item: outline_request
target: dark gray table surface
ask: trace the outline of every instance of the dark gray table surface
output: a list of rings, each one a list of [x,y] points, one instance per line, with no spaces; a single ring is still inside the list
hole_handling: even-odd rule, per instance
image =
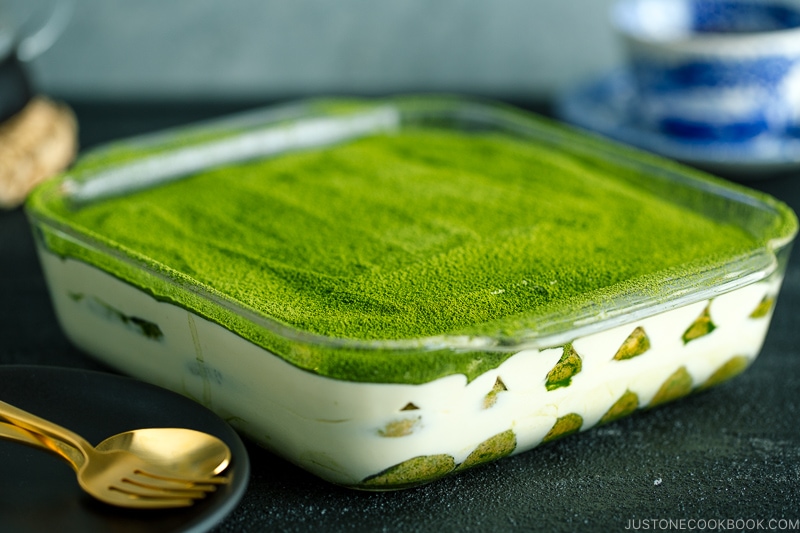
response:
[[[800,253],[795,249],[767,340],[759,359],[744,374],[716,388],[688,398],[413,490],[382,493],[358,492],[332,486],[248,442],[253,471],[248,490],[238,508],[217,528],[219,532],[270,531],[607,531],[647,525],[650,530],[704,524],[689,520],[706,520],[718,530],[748,523],[734,520],[752,520],[751,525],[792,525],[800,531],[800,303]],[[69,344],[56,323],[23,210],[0,211],[0,364],[38,364],[111,371]],[[81,143],[84,148],[112,139],[244,109],[250,104],[220,105],[117,104],[73,103],[81,126]],[[800,168],[797,177],[789,175],[747,183],[776,196],[800,211]]]

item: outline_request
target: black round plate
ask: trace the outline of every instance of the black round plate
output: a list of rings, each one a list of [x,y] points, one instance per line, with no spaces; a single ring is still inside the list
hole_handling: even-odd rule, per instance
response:
[[[0,532],[83,531],[114,531],[158,533],[165,532],[207,531],[224,519],[236,506],[245,492],[249,477],[249,459],[242,441],[229,425],[205,407],[173,392],[133,379],[108,373],[55,367],[10,365],[0,367],[0,399],[73,430],[95,444],[119,432],[148,427],[184,427],[211,433],[222,439],[231,449],[232,461],[227,471],[233,481],[188,508],[160,510],[138,510],[117,508],[95,500],[82,491],[71,468],[56,456],[16,443],[0,440]]]

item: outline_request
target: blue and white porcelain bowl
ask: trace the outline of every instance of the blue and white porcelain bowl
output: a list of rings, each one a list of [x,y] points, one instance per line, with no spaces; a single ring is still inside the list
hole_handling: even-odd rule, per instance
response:
[[[800,126],[800,4],[786,0],[621,0],[612,8],[612,23],[624,41],[637,89],[637,118],[642,126],[670,136],[714,140],[744,140],[767,134],[780,134]]]

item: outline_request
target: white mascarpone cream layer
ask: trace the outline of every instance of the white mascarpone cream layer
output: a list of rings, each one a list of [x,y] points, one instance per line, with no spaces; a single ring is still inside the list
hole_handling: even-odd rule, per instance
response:
[[[453,375],[420,385],[361,383],[329,379],[300,369],[222,327],[174,305],[164,303],[98,269],[78,261],[60,258],[40,247],[40,254],[60,322],[73,343],[123,372],[194,398],[228,420],[235,428],[258,443],[327,480],[343,485],[380,489],[397,488],[431,480],[457,469],[526,450],[549,440],[629,414],[637,409],[664,402],[739,371],[755,358],[763,343],[781,280],[779,275],[721,296],[578,339],[565,347],[519,352],[494,369],[468,383],[464,375]]]

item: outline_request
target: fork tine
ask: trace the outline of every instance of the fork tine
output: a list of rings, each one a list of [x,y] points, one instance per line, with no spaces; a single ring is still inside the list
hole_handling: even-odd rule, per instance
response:
[[[193,506],[195,500],[187,497],[161,497],[143,496],[131,493],[118,487],[113,486],[109,488],[110,493],[103,499],[106,503],[131,508],[172,508]],[[118,496],[111,496],[115,494]]]
[[[128,479],[123,479],[109,487],[110,489],[140,498],[145,498],[190,499],[192,500],[204,498],[207,493],[203,491],[197,491],[182,489],[175,490],[173,489],[166,489],[155,487],[149,487],[139,484]]]
[[[134,475],[123,478],[126,481],[140,486],[162,490],[187,491],[193,491],[212,492],[217,489],[217,484],[200,483],[196,483],[180,480],[170,480],[148,476],[147,474],[137,471]]]
[[[207,484],[220,485],[229,484],[231,481],[231,477],[218,475],[213,477],[195,477],[173,476],[157,473],[151,471],[138,469],[134,473],[154,479],[157,479],[192,485],[209,485]]]

